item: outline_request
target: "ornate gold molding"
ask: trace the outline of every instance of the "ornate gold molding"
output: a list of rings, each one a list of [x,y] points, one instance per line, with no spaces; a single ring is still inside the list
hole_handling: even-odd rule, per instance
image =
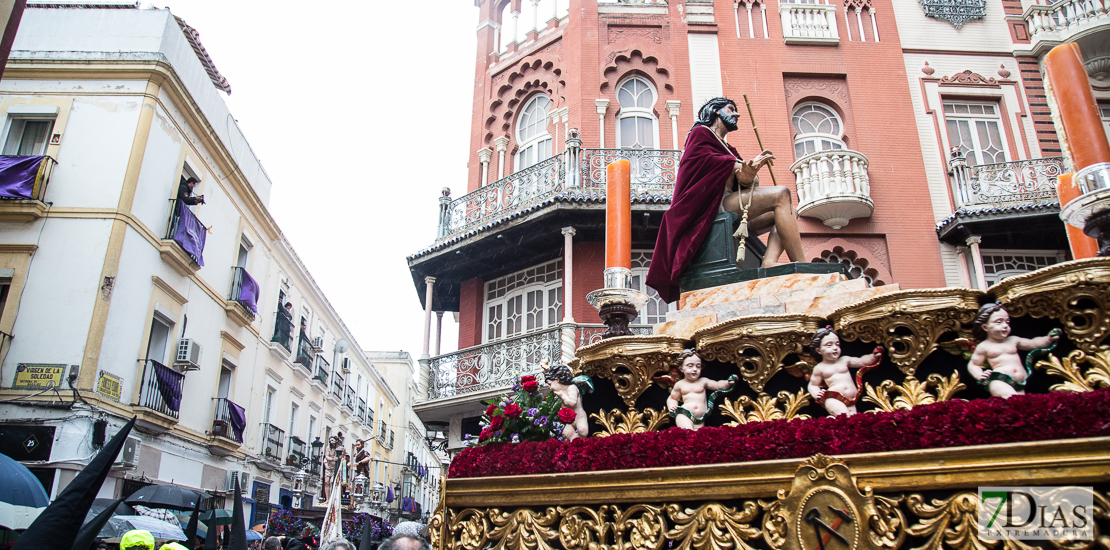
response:
[[[607,412],[595,413],[589,416],[603,426],[604,430],[593,434],[593,437],[605,437],[616,434],[635,434],[658,430],[662,426],[670,421],[670,416],[665,412],[648,408],[641,411],[633,409],[626,412],[616,409]]]
[[[1005,305],[1012,317],[1026,316],[1054,318],[1061,323],[1070,340],[1079,348],[1089,353],[1097,350],[1110,331],[1110,316],[1106,313],[1110,305],[1110,258],[1091,258],[1066,262],[1004,280],[987,290]]]
[[[967,388],[960,380],[958,372],[953,372],[947,379],[937,374],[930,374],[924,383],[909,375],[900,386],[889,380],[885,380],[879,384],[877,388],[865,383],[865,395],[862,400],[878,405],[880,411],[908,410],[920,405],[926,405],[938,402],[951,400],[954,394]],[[936,395],[931,394],[928,389],[936,389]]]
[[[788,420],[799,419],[810,419],[809,415],[799,414],[800,409],[810,403],[811,395],[804,388],[795,394],[784,391],[779,392],[776,398],[762,393],[754,400],[747,396],[741,396],[734,402],[726,398],[720,407],[722,413],[736,421],[725,424],[731,426],[749,423],[784,419]],[[779,403],[783,405],[782,409],[778,408]],[[750,406],[752,411],[746,411]]]
[[[1046,360],[1042,360],[1035,364],[1037,368],[1045,370],[1048,374],[1059,376],[1065,379],[1064,383],[1052,385],[1050,391],[1084,392],[1093,391],[1101,387],[1110,387],[1110,350],[1104,349],[1097,352],[1088,354],[1082,350],[1074,350],[1061,359],[1049,354]],[[1087,369],[1080,369],[1081,364],[1087,364]]]
[[[743,317],[727,321],[698,330],[692,336],[703,359],[735,363],[740,369],[741,376],[755,391],[760,392],[768,380],[782,368],[783,358],[792,353],[803,353],[803,346],[811,341],[813,333],[820,327],[821,318],[792,314],[751,317]]]
[[[972,321],[979,306],[979,298],[983,295],[982,291],[960,288],[900,291],[878,296],[834,311],[829,318],[843,340],[858,340],[881,344],[886,348],[889,359],[907,375],[912,375],[924,359],[936,349],[938,339],[942,334],[960,330],[961,326]]]
[[[670,368],[687,344],[688,340],[666,335],[655,335],[651,336],[626,336],[610,338],[578,349],[575,354],[579,362],[578,369],[583,374],[609,379],[613,382],[619,395],[628,406],[634,408],[636,401],[653,382],[651,377]]]

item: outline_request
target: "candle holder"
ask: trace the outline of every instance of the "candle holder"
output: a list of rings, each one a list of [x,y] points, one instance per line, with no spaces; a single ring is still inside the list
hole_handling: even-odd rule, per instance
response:
[[[645,293],[631,288],[631,272],[629,268],[615,267],[617,268],[606,268],[603,273],[605,288],[590,292],[586,297],[587,302],[597,309],[607,329],[601,336],[602,339],[633,334],[629,328],[629,324],[638,316],[638,312],[645,306],[650,297]]]
[[[1110,162],[1100,162],[1075,171],[1074,182],[1082,194],[1062,207],[1060,217],[1068,224],[1082,229],[1085,234],[1097,240],[1099,246],[1098,257],[1110,257]]]

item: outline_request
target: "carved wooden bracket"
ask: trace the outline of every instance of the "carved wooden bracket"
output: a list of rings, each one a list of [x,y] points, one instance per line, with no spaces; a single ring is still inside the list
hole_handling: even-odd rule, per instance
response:
[[[606,339],[578,349],[576,355],[578,363],[577,370],[586,375],[609,379],[613,382],[619,395],[628,406],[634,408],[636,401],[653,382],[652,377],[669,369],[689,343],[686,339],[663,335],[651,336],[623,336]]]
[[[739,366],[742,377],[756,392],[761,391],[768,380],[781,369],[783,358],[792,353],[803,353],[803,346],[811,341],[814,333],[822,323],[820,318],[802,315],[771,315],[756,317],[744,317],[731,320],[698,330],[692,336],[703,359],[730,362]]]

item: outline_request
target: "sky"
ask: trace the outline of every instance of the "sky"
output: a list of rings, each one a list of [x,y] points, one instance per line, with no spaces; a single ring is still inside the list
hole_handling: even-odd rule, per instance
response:
[[[202,43],[233,91],[225,100],[273,183],[269,211],[364,351],[405,350],[418,359],[422,349],[423,311],[404,257],[434,243],[440,188],[449,187],[458,198],[466,189],[478,9],[472,0],[342,0],[326,2],[219,0],[175,0],[155,7],[167,7],[199,32]],[[457,328],[450,313],[445,315],[441,353],[457,349]]]

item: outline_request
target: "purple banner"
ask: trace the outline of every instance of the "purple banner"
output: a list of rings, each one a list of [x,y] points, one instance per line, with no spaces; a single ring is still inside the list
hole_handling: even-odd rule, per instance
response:
[[[246,424],[245,409],[228,400],[229,418],[236,441],[243,443],[243,432]]]
[[[237,300],[248,308],[252,313],[257,314],[257,302],[259,295],[259,288],[256,282],[245,269],[240,268],[239,271],[241,277],[240,282],[240,291]]]
[[[34,200],[39,180],[39,172],[44,156],[0,156],[0,198]]]
[[[153,362],[155,378],[158,390],[163,400],[167,407],[176,412],[180,411],[180,403],[182,395],[182,376],[171,369]]]
[[[187,206],[177,201],[178,215],[178,224],[173,238],[194,260],[199,267],[204,265],[202,254],[204,248],[207,230]]]
[[[387,487],[386,502],[391,503],[395,500],[393,489],[391,487]]]

